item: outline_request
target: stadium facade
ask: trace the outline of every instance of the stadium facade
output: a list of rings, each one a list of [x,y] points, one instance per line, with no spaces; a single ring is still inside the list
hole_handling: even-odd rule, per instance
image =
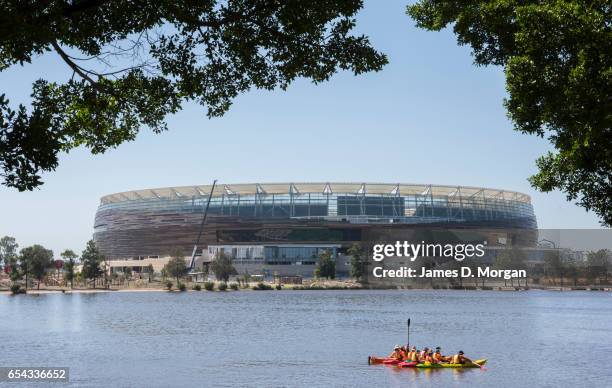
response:
[[[527,194],[504,190],[459,186],[363,183],[256,183],[252,184],[218,184],[212,195],[208,216],[197,255],[199,265],[209,262],[220,250],[231,256],[238,271],[251,273],[312,276],[319,255],[322,250],[330,250],[336,260],[338,273],[342,275],[348,271],[347,248],[355,243],[412,239],[423,229],[458,230],[471,234],[472,238],[490,240],[491,245],[508,237],[508,231],[536,231],[537,224],[530,198]],[[94,239],[102,252],[115,267],[131,267],[137,271],[150,264],[159,269],[177,249],[190,256],[197,237],[211,187],[203,185],[137,190],[107,195],[102,198],[95,218]]]

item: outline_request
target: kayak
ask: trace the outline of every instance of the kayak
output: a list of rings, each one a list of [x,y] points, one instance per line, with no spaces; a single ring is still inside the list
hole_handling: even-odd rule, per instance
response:
[[[398,365],[401,361],[394,359],[385,359],[383,362],[383,364],[388,365]]]
[[[368,359],[368,364],[371,365],[378,364],[382,364],[385,359],[386,358],[382,358],[373,356],[369,356]]]
[[[400,367],[416,367],[418,363],[419,362],[413,361],[404,361],[398,364],[396,364]]]
[[[468,364],[461,364],[443,363],[439,364],[425,363],[418,364],[414,367],[419,368],[479,368],[484,365],[487,361],[487,359],[479,359],[481,360],[476,360],[472,363]]]
[[[379,364],[390,365],[407,368],[413,367],[426,369],[429,368],[479,368],[487,363],[487,359],[483,359],[477,360],[470,364],[458,364],[444,363],[440,364],[422,363],[419,364],[416,362],[399,361],[395,359],[389,358],[370,356],[368,359],[368,363],[371,365]]]
[[[369,356],[368,359],[368,364],[372,365],[376,364],[395,365],[399,364],[401,361],[391,358],[384,358],[386,357],[380,358],[382,357]]]

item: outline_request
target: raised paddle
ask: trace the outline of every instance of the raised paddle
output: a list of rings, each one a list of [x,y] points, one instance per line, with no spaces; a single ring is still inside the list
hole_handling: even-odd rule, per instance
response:
[[[410,324],[411,322],[410,317],[407,321],[407,350],[409,350],[409,344]]]

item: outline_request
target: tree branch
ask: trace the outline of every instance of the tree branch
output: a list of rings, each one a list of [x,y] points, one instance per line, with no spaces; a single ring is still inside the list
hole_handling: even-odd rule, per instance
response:
[[[54,39],[51,44],[55,50],[60,56],[73,70],[76,73],[82,78],[87,81],[97,90],[103,92],[101,88],[99,83],[93,80],[84,70],[71,60],[69,56],[66,54]]]

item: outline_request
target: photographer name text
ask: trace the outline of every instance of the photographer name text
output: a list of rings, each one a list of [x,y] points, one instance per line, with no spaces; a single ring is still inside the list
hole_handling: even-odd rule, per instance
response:
[[[477,277],[482,278],[500,278],[508,280],[518,278],[527,278],[526,270],[494,269],[486,266],[473,268],[467,267],[461,267],[458,269],[427,269],[424,267],[418,269],[406,267],[402,267],[395,269],[385,269],[382,267],[373,267],[373,277],[380,278],[469,278]]]

